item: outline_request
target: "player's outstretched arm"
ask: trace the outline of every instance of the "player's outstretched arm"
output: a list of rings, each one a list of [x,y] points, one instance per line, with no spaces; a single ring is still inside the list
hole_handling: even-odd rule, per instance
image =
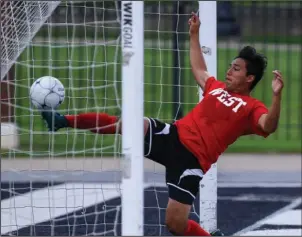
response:
[[[198,85],[204,90],[205,85],[206,81],[210,76],[207,71],[207,68],[205,60],[203,56],[199,41],[199,33],[200,21],[198,16],[194,13],[192,13],[192,17],[189,19],[190,33],[190,61],[193,74]]]
[[[281,73],[278,71],[273,71],[274,75],[274,77],[272,82],[272,86],[273,94],[272,103],[268,113],[261,116],[259,120],[259,125],[263,130],[265,132],[270,134],[271,133],[275,132],[278,126],[279,119],[280,115],[281,105],[281,97],[283,86],[283,79]]]

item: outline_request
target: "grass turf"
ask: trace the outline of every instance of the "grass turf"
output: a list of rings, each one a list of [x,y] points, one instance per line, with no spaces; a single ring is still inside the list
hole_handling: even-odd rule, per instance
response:
[[[63,129],[54,134],[47,133],[45,126],[37,111],[30,110],[30,104],[28,95],[29,87],[36,78],[46,75],[51,75],[60,79],[65,86],[66,92],[66,98],[60,108],[60,112],[71,114],[81,112],[99,111],[120,115],[121,80],[120,63],[119,65],[120,52],[112,45],[93,47],[54,48],[50,49],[36,46],[26,49],[19,59],[16,68],[16,88],[15,92],[16,106],[15,112],[20,131],[20,151],[15,151],[9,155],[22,155],[47,156],[52,153],[58,156],[104,156],[120,151],[113,145],[120,141],[118,136],[109,136],[97,135],[83,130]],[[301,152],[301,97],[300,92],[301,84],[300,75],[302,62],[301,55],[298,51],[287,51],[275,49],[277,50],[265,50],[269,61],[267,72],[264,79],[259,83],[253,95],[269,106],[271,99],[271,88],[272,70],[279,69],[283,73],[285,80],[285,86],[282,104],[282,109],[279,128],[275,134],[266,139],[253,136],[242,137],[227,150],[231,152]],[[173,94],[173,89],[182,89],[179,107],[186,113],[195,105],[198,100],[197,88],[190,70],[188,51],[179,51],[182,62],[176,87],[173,81],[173,74],[175,70],[173,66],[173,59],[174,55],[172,50],[158,49],[155,45],[145,49],[145,115],[159,118],[165,121],[172,121],[176,116],[174,111]],[[218,79],[223,80],[228,65],[237,51],[233,49],[218,49]],[[29,64],[34,66],[28,68]]]

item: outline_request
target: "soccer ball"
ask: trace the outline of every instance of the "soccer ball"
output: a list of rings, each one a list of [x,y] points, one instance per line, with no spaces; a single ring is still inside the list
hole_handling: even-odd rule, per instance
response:
[[[43,76],[45,77],[38,78],[32,85],[30,89],[30,98],[31,102],[37,109],[42,110],[53,110],[57,108],[64,101],[65,95],[65,90],[63,84],[57,79],[53,77],[49,76]]]

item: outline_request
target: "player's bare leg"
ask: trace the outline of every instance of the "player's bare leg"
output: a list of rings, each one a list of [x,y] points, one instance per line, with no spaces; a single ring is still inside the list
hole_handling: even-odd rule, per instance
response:
[[[170,232],[175,235],[194,236],[211,236],[209,233],[202,229],[198,223],[192,220],[188,219],[191,208],[191,205],[184,204],[179,202],[172,199],[169,199],[166,211],[166,225]]]
[[[191,207],[191,205],[188,205],[180,203],[172,199],[169,199],[168,204],[166,210],[166,217],[165,222],[168,229],[172,234],[177,235],[184,235],[185,231],[187,227],[188,218]]]

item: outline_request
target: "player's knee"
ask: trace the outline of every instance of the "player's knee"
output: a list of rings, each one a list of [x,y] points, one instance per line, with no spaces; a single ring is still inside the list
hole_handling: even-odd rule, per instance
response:
[[[172,234],[177,235],[183,235],[185,232],[187,226],[187,222],[183,217],[167,215],[165,223],[168,229]]]

